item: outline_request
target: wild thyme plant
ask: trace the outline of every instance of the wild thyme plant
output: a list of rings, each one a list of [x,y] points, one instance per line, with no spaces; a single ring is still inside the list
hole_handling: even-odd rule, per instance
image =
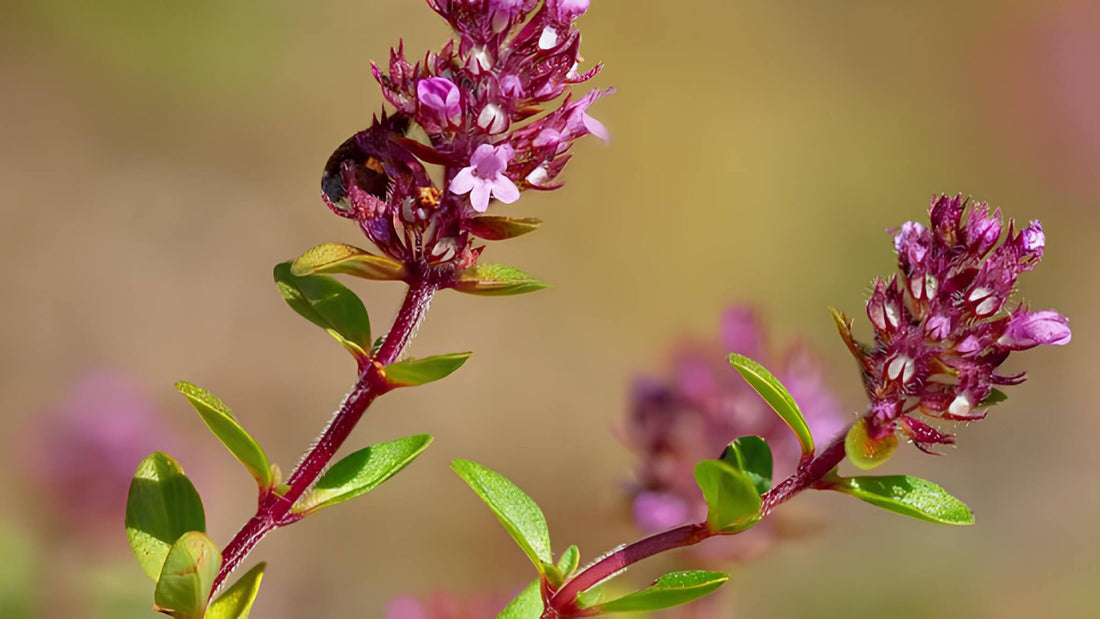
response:
[[[524,191],[556,189],[574,140],[589,134],[606,139],[605,128],[587,113],[593,102],[611,90],[574,97],[571,88],[599,71],[578,72],[580,36],[574,21],[586,12],[589,0],[428,0],[428,5],[453,27],[454,39],[416,64],[407,61],[402,44],[392,51],[387,71],[371,66],[391,108],[337,148],[321,173],[321,199],[337,215],[354,220],[379,253],[339,243],[322,244],[275,268],[275,284],[291,308],[332,335],[357,360],[357,380],[324,429],[286,479],[225,404],[204,389],[181,381],[177,386],[213,432],[257,482],[257,512],[223,548],[206,536],[203,503],[176,460],[157,451],[140,464],[130,489],[126,517],[127,537],[142,567],[154,582],[154,609],[179,619],[247,617],[265,569],[260,562],[214,599],[231,574],[269,532],[374,489],[414,460],[432,441],[426,433],[368,447],[331,462],[373,400],[393,389],[422,385],[448,376],[466,362],[469,352],[407,360],[404,354],[436,293],[449,289],[480,295],[509,295],[536,291],[545,285],[517,268],[481,263],[482,240],[505,240],[533,231],[540,221],[484,214],[493,202],[514,203]],[[766,439],[750,434],[729,442],[718,459],[702,459],[692,469],[706,509],[694,520],[613,550],[582,568],[577,547],[554,554],[545,519],[536,503],[502,475],[466,459],[453,462],[453,469],[481,496],[535,566],[537,577],[498,617],[520,619],[593,616],[618,611],[661,609],[692,601],[718,588],[729,575],[708,571],[677,572],[658,579],[653,586],[618,599],[602,600],[599,586],[643,559],[715,537],[741,534],[764,520],[781,504],[806,489],[839,491],[892,511],[944,524],[971,524],[970,510],[933,483],[906,476],[840,478],[835,469],[846,458],[865,470],[882,464],[904,436],[925,451],[954,438],[923,420],[974,421],[1005,395],[996,388],[1022,382],[1023,375],[1002,376],[996,370],[1013,351],[1070,341],[1066,318],[1055,312],[1006,307],[1019,275],[1040,261],[1045,240],[1038,222],[1003,234],[1000,214],[957,198],[933,199],[930,226],[909,222],[894,234],[901,273],[877,282],[867,308],[874,332],[873,345],[855,341],[848,318],[834,311],[841,334],[860,366],[869,406],[820,451],[795,398],[767,369],[743,354],[730,354],[729,363],[790,430],[797,448],[790,475],[773,486],[773,453]],[[363,302],[330,274],[404,282],[409,288],[389,331],[375,340]],[[438,186],[427,166],[438,168]]]
[[[985,418],[989,407],[1007,399],[1001,388],[1022,383],[1025,374],[1003,375],[997,371],[1012,353],[1043,345],[1065,345],[1072,338],[1066,317],[1053,310],[1032,311],[1022,302],[1009,307],[1019,275],[1038,266],[1046,240],[1038,220],[1019,231],[984,203],[971,203],[961,197],[936,196],[929,207],[930,226],[910,221],[893,232],[899,273],[876,281],[865,309],[875,336],[871,345],[855,340],[850,319],[833,309],[838,330],[858,364],[868,400],[866,408],[840,432],[831,429],[820,391],[804,389],[797,374],[789,374],[798,399],[768,369],[736,351],[728,356],[730,365],[786,425],[799,446],[791,475],[773,484],[773,455],[769,441],[758,435],[742,435],[728,444],[717,459],[700,459],[692,469],[703,517],[689,521],[696,510],[684,495],[682,478],[673,472],[655,481],[662,491],[637,495],[635,516],[643,526],[656,523],[673,527],[612,550],[581,569],[578,548],[571,546],[554,563],[545,519],[534,501],[500,474],[465,460],[454,463],[454,468],[490,507],[534,563],[539,577],[500,614],[503,619],[582,617],[622,611],[658,610],[690,602],[714,591],[730,577],[726,573],[702,570],[671,572],[645,589],[614,600],[603,600],[599,587],[646,558],[718,537],[739,535],[764,522],[783,503],[809,489],[841,492],[890,511],[939,524],[968,525],[974,521],[969,507],[932,482],[904,475],[842,477],[837,468],[846,459],[863,471],[878,467],[894,453],[901,436],[929,454],[936,445],[954,444],[954,436],[925,422],[973,422]],[[684,394],[683,385],[676,392],[650,388],[627,436],[653,458],[666,458],[656,468],[669,470],[668,454],[660,450],[673,432],[681,431],[700,402],[675,399]],[[820,450],[797,400],[802,401],[826,442]],[[785,440],[767,436],[781,448]],[[683,451],[672,465],[683,464]],[[751,415],[742,426],[752,428]]]
[[[336,242],[320,245],[273,269],[276,285],[291,308],[329,333],[349,351],[357,363],[357,380],[329,422],[286,479],[225,404],[204,389],[183,381],[176,385],[208,426],[257,481],[257,512],[223,548],[206,537],[203,504],[177,461],[157,451],[142,461],[129,491],[126,524],[130,544],[146,573],[155,581],[154,600],[156,610],[180,618],[247,616],[265,567],[259,564],[210,604],[211,597],[266,535],[324,508],[365,493],[398,472],[427,447],[432,437],[421,434],[361,449],[332,465],[332,460],[374,399],[396,388],[416,386],[441,379],[458,369],[471,353],[402,359],[435,294],[450,289],[477,295],[512,295],[538,290],[546,286],[518,268],[482,263],[480,239],[499,241],[530,233],[541,224],[537,219],[484,215],[492,202],[514,203],[525,190],[555,190],[575,140],[591,134],[606,140],[606,129],[587,113],[592,104],[611,90],[573,97],[572,87],[593,77],[600,67],[578,73],[580,34],[573,24],[588,8],[588,0],[428,0],[428,5],[454,28],[454,38],[416,64],[407,60],[402,44],[392,50],[387,71],[372,64],[372,72],[392,108],[339,146],[326,163],[321,178],[321,198],[336,214],[355,221],[380,254]],[[404,282],[409,288],[389,331],[375,340],[361,299],[328,274]],[[427,165],[438,167],[442,183],[436,185]]]

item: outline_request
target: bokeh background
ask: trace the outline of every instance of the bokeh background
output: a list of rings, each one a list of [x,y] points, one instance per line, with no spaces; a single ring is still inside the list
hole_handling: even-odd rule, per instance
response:
[[[840,496],[806,495],[790,506],[818,522],[814,535],[782,544],[757,562],[737,568],[730,588],[736,616],[1089,617],[1100,615],[1100,556],[1096,387],[1100,133],[1100,5],[1091,0],[877,2],[597,0],[581,24],[586,59],[607,63],[596,84],[619,89],[591,110],[613,132],[612,144],[582,143],[560,192],[527,196],[507,212],[546,220],[540,233],[488,249],[487,259],[524,267],[557,287],[510,300],[442,294],[414,344],[416,354],[476,350],[470,363],[446,382],[389,395],[375,405],[350,442],[356,446],[425,431],[438,440],[415,464],[376,492],[269,537],[252,557],[270,562],[255,617],[380,617],[389,597],[445,590],[464,596],[509,592],[529,578],[529,566],[489,513],[447,468],[450,458],[469,457],[506,472],[543,505],[557,544],[578,543],[586,559],[636,536],[623,490],[633,459],[610,432],[624,413],[630,379],[641,371],[660,373],[677,337],[714,335],[721,310],[734,301],[752,302],[766,315],[776,344],[801,336],[816,348],[847,408],[860,408],[859,384],[825,307],[833,305],[859,316],[867,282],[894,267],[888,227],[922,216],[932,192],[968,192],[1021,219],[1042,218],[1049,242],[1043,266],[1023,279],[1025,296],[1072,318],[1072,345],[1020,354],[1012,366],[1033,376],[942,459],[907,449],[886,468],[932,478],[971,504],[977,526],[952,530],[894,516]],[[13,0],[0,17],[0,285],[0,617],[150,617],[151,586],[129,554],[122,525],[126,479],[143,453],[162,447],[178,456],[205,498],[211,537],[226,542],[255,506],[251,482],[171,387],[178,378],[197,382],[220,395],[287,470],[354,380],[345,352],[284,306],[271,282],[270,266],[322,241],[360,242],[354,226],[329,214],[318,200],[319,168],[335,145],[366,124],[382,103],[367,66],[403,36],[413,57],[447,39],[445,25],[416,0],[98,0]],[[400,286],[355,284],[379,328],[394,314]],[[662,566],[648,564],[632,577],[640,585]]]

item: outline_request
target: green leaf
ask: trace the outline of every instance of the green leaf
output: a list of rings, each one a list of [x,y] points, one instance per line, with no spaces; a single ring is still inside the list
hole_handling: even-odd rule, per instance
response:
[[[322,508],[337,504],[365,494],[395,475],[409,464],[430,445],[433,439],[431,435],[421,434],[374,445],[357,451],[342,459],[325,473],[311,490],[292,507],[292,513],[303,514],[312,513]]]
[[[540,579],[536,579],[521,591],[498,615],[496,619],[539,619],[544,611],[544,605],[541,595]]]
[[[667,574],[657,579],[653,585],[643,590],[603,604],[598,607],[604,612],[655,611],[689,603],[712,592],[729,580],[729,574],[709,571],[685,571]]]
[[[403,280],[407,274],[403,264],[389,257],[375,255],[353,246],[339,243],[326,243],[310,249],[293,261],[291,272],[298,277],[315,274],[346,274],[373,280]]]
[[[536,567],[542,573],[544,563],[552,563],[552,554],[547,523],[541,510],[535,502],[512,482],[505,477],[479,464],[466,460],[454,460],[451,467],[483,500]]]
[[[371,337],[369,317],[362,302],[355,293],[332,278],[320,275],[295,276],[291,272],[290,263],[283,262],[274,268],[274,278],[279,291],[289,306],[306,319],[325,330],[359,360],[366,360],[371,346]]]
[[[850,429],[845,439],[845,448],[847,457],[854,465],[862,470],[871,470],[886,462],[895,452],[899,442],[895,435],[890,434],[878,440],[872,439],[867,431],[867,422],[866,418],[860,418]]]
[[[171,548],[166,558],[154,591],[155,608],[161,612],[169,611],[172,616],[178,619],[197,619],[202,618],[210,595],[213,583],[221,565],[222,559],[219,549],[204,533],[192,531],[184,534]]]
[[[721,460],[747,475],[752,481],[758,493],[763,494],[771,488],[773,467],[773,457],[769,446],[765,440],[758,436],[743,436],[730,443],[721,456]]]
[[[976,408],[983,408],[995,405],[1005,401],[1009,398],[1003,391],[993,388],[990,392],[979,404]]]
[[[554,589],[560,588],[565,581],[565,575],[559,570],[555,564],[551,563],[542,563],[539,569],[540,573],[544,575],[549,586]]]
[[[811,454],[814,450],[813,438],[803,417],[794,399],[783,385],[768,370],[748,357],[734,353],[729,355],[730,363],[791,429],[797,437],[802,447],[802,454]]]
[[[479,264],[460,273],[455,289],[461,292],[486,296],[523,294],[549,287],[519,269],[502,265]]]
[[[205,515],[199,495],[179,464],[171,457],[161,452],[155,452],[141,461],[130,486],[126,509],[125,524],[129,543],[143,569],[150,578],[157,581],[171,546],[187,531],[205,531]]]
[[[968,506],[948,493],[941,487],[931,482],[919,478],[902,475],[890,476],[860,476],[848,478],[838,478],[830,489],[849,494],[864,501],[893,512],[940,524],[957,525],[969,525],[974,523],[974,517]]]
[[[576,598],[577,607],[581,609],[587,609],[597,605],[602,601],[604,594],[603,585],[597,585],[579,593]]]
[[[717,460],[702,460],[696,466],[694,472],[695,479],[703,493],[708,509],[708,524],[712,531],[725,531],[730,532],[746,528],[755,522],[762,504],[761,498],[749,476],[739,471],[725,462]]]
[[[566,577],[571,576],[578,568],[580,559],[579,550],[576,545],[571,545],[561,555],[557,564],[559,571]]]
[[[443,379],[461,367],[472,354],[472,352],[465,352],[442,355],[437,355],[419,359],[410,359],[385,366],[386,379],[392,386],[399,387],[417,386]]]
[[[242,463],[257,482],[262,491],[271,487],[273,480],[271,467],[265,453],[258,443],[241,427],[230,410],[223,402],[208,391],[188,382],[181,381],[175,384],[178,391],[186,397],[211,431],[228,449],[236,459]]]
[[[475,217],[465,222],[465,227],[472,235],[488,240],[505,240],[526,234],[535,230],[541,225],[542,221],[536,218],[526,218],[518,219],[494,215],[485,215]]]
[[[259,563],[247,572],[212,603],[207,610],[204,619],[247,619],[250,611],[258,592],[266,565],[266,563]]]

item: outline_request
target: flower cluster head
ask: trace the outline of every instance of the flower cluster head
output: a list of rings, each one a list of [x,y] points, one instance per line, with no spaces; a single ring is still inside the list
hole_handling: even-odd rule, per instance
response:
[[[593,102],[613,90],[595,91],[574,99],[570,88],[593,77],[600,67],[578,74],[580,35],[574,22],[588,10],[589,0],[428,0],[428,5],[451,25],[456,37],[415,64],[407,61],[403,44],[392,50],[387,72],[372,63],[372,72],[392,110],[342,144],[327,161],[322,178],[322,199],[339,215],[356,220],[370,240],[388,256],[406,264],[451,264],[460,269],[474,265],[481,250],[470,237],[479,231],[477,219],[494,200],[511,205],[527,189],[548,190],[560,186],[556,180],[570,158],[569,149],[576,139],[591,134],[607,140],[606,128],[587,113]],[[424,164],[442,166],[443,184],[436,187]],[[415,139],[414,127],[419,127],[427,141]]]
[[[655,532],[706,518],[707,510],[692,473],[697,461],[719,457],[730,442],[744,435],[758,435],[766,440],[774,453],[777,476],[799,459],[800,446],[786,425],[728,363],[729,352],[742,354],[765,363],[788,388],[804,415],[813,435],[822,441],[834,438],[843,428],[845,420],[835,396],[825,385],[822,371],[805,346],[796,343],[781,355],[769,355],[762,326],[754,311],[746,307],[734,305],[722,317],[720,343],[683,345],[673,355],[672,377],[665,379],[641,378],[635,382],[628,417],[621,431],[624,442],[640,456],[632,490],[634,520],[645,532]],[[749,545],[742,541],[732,544],[712,544],[700,549],[719,559],[739,557]],[[766,543],[770,521],[757,525],[748,535]]]
[[[991,212],[987,204],[944,195],[932,198],[929,227],[912,221],[893,232],[900,272],[888,279],[876,279],[866,310],[875,333],[872,347],[854,341],[848,320],[839,320],[840,331],[860,365],[870,402],[864,423],[870,441],[894,441],[899,432],[925,452],[934,444],[954,444],[955,436],[939,431],[920,418],[968,422],[985,418],[984,407],[1004,397],[995,387],[1022,383],[1025,374],[1003,375],[996,371],[1012,353],[1042,345],[1064,345],[1071,340],[1067,317],[1052,310],[1030,310],[1026,304],[1011,301],[1019,275],[1036,267],[1043,255],[1045,239],[1040,222],[1034,221],[1019,231],[1011,219],[1006,226],[998,209]]]

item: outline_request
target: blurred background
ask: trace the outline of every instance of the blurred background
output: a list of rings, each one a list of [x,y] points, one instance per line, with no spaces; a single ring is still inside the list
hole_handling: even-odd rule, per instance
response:
[[[826,309],[830,304],[861,318],[867,282],[895,268],[888,228],[923,216],[932,192],[969,193],[1022,220],[1042,218],[1048,241],[1044,264],[1023,278],[1024,296],[1071,317],[1073,344],[1019,354],[1010,367],[1033,376],[939,459],[905,448],[885,469],[930,477],[972,505],[978,525],[954,530],[898,517],[840,496],[808,494],[786,507],[816,521],[814,531],[734,570],[728,598],[735,616],[1092,617],[1100,614],[1097,468],[1095,386],[1100,179],[1100,4],[1090,0],[880,2],[596,1],[580,23],[587,62],[607,63],[596,84],[619,89],[591,110],[612,132],[612,145],[583,141],[558,193],[527,195],[506,214],[544,218],[540,234],[488,248],[486,259],[523,267],[556,287],[508,300],[441,294],[411,351],[419,355],[475,350],[471,363],[445,382],[389,395],[372,408],[348,447],[429,431],[436,444],[396,479],[364,497],[270,536],[251,558],[270,562],[254,617],[378,617],[394,595],[506,595],[529,579],[530,567],[491,515],[447,467],[451,458],[472,458],[508,474],[544,506],[556,545],[579,544],[584,561],[637,536],[624,491],[635,459],[611,432],[625,414],[630,380],[640,372],[660,375],[678,338],[716,335],[721,310],[737,300],[758,306],[777,345],[800,336],[816,350],[846,410],[860,409],[860,384]],[[178,457],[205,499],[210,536],[224,544],[255,508],[252,483],[171,386],[182,378],[209,388],[228,404],[287,471],[355,379],[345,352],[283,304],[271,280],[271,266],[323,241],[362,242],[355,226],[330,214],[317,198],[320,167],[336,144],[367,124],[382,102],[367,65],[403,37],[413,59],[448,38],[444,23],[414,0],[190,0],[13,0],[0,18],[0,242],[9,258],[0,263],[0,557],[0,617],[151,617],[151,587],[127,549],[122,521],[127,480],[143,454],[161,448]],[[380,331],[396,310],[400,285],[354,283]],[[663,566],[657,562],[626,577],[641,586]]]

